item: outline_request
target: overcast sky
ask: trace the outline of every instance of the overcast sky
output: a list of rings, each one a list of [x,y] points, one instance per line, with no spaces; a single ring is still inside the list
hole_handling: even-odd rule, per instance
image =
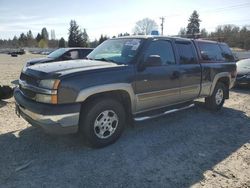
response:
[[[131,34],[137,21],[146,17],[153,19],[160,25],[160,21],[159,17],[163,16],[167,19],[164,24],[165,27],[164,32],[165,35],[176,35],[181,27],[186,27],[187,21],[193,10],[197,10],[200,16],[201,21],[201,28],[205,28],[209,31],[213,31],[217,25],[230,24],[234,24],[239,26],[250,25],[250,0],[191,0],[182,1],[170,0],[102,0],[44,0],[40,1],[36,0],[0,0],[0,37],[5,39],[12,38],[16,35],[19,36],[21,32],[26,32],[30,29],[35,37],[42,27],[46,27],[49,32],[53,29],[55,30],[56,38],[64,37],[67,41],[69,24],[71,19],[75,19],[82,29],[86,28],[88,34],[91,40],[98,39],[101,34],[112,36],[127,32]]]

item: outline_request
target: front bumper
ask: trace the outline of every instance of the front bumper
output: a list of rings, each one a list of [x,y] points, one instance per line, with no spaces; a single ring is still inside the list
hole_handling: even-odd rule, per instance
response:
[[[70,104],[59,104],[57,105],[40,103],[35,101],[25,98],[19,89],[20,88],[16,88],[14,92],[14,96],[16,101],[16,110],[17,114],[21,116],[33,126],[37,127],[41,127],[45,132],[53,134],[67,134],[74,133],[78,131],[79,118],[81,105],[80,103]]]

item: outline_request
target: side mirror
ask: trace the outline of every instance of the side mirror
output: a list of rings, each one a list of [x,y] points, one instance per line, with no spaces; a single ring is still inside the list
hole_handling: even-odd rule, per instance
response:
[[[145,64],[146,67],[161,66],[162,63],[161,58],[159,55],[151,55],[149,56],[148,56],[144,64]]]

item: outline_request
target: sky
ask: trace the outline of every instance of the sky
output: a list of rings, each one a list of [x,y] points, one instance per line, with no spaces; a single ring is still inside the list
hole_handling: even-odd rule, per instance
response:
[[[116,36],[120,33],[133,33],[133,29],[137,21],[147,17],[155,20],[159,26],[161,21],[159,17],[165,17],[164,28],[164,35],[177,35],[180,29],[187,26],[188,19],[194,10],[197,10],[202,21],[200,27],[205,29],[210,32],[215,30],[218,25],[230,24],[234,24],[239,26],[250,25],[250,0],[191,0],[142,0],[54,0],[44,0],[40,1],[36,0],[0,0],[0,38],[3,39],[13,38],[15,35],[19,36],[22,32],[27,33],[30,29],[35,37],[45,26],[49,32],[54,29],[57,39],[64,37],[67,41],[68,37],[69,22],[74,18],[81,29],[86,29],[89,36],[90,40],[99,39],[101,34],[111,37]]]

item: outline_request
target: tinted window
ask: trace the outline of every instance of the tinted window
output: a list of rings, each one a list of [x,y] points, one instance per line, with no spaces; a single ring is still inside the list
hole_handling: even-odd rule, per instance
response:
[[[184,43],[180,42],[176,42],[176,46],[179,54],[180,60],[180,64],[196,64],[197,62],[195,52],[193,46],[191,42],[186,42]]]
[[[225,59],[222,56],[222,52],[219,46],[217,45],[219,44],[213,43],[199,42],[198,44],[199,46],[201,55],[203,60],[212,61],[222,61]]]
[[[225,61],[232,62],[236,61],[235,60],[233,55],[231,51],[227,45],[225,44],[220,44],[220,46],[222,50],[222,56],[224,57]]]
[[[150,45],[146,52],[145,59],[143,60],[145,60],[151,55],[156,55],[160,56],[162,64],[164,65],[169,64],[174,64],[175,62],[174,54],[171,43],[168,41],[158,40],[160,41],[153,41]]]
[[[93,49],[83,49],[85,50],[81,50],[82,56],[82,58],[86,57],[92,50]]]

